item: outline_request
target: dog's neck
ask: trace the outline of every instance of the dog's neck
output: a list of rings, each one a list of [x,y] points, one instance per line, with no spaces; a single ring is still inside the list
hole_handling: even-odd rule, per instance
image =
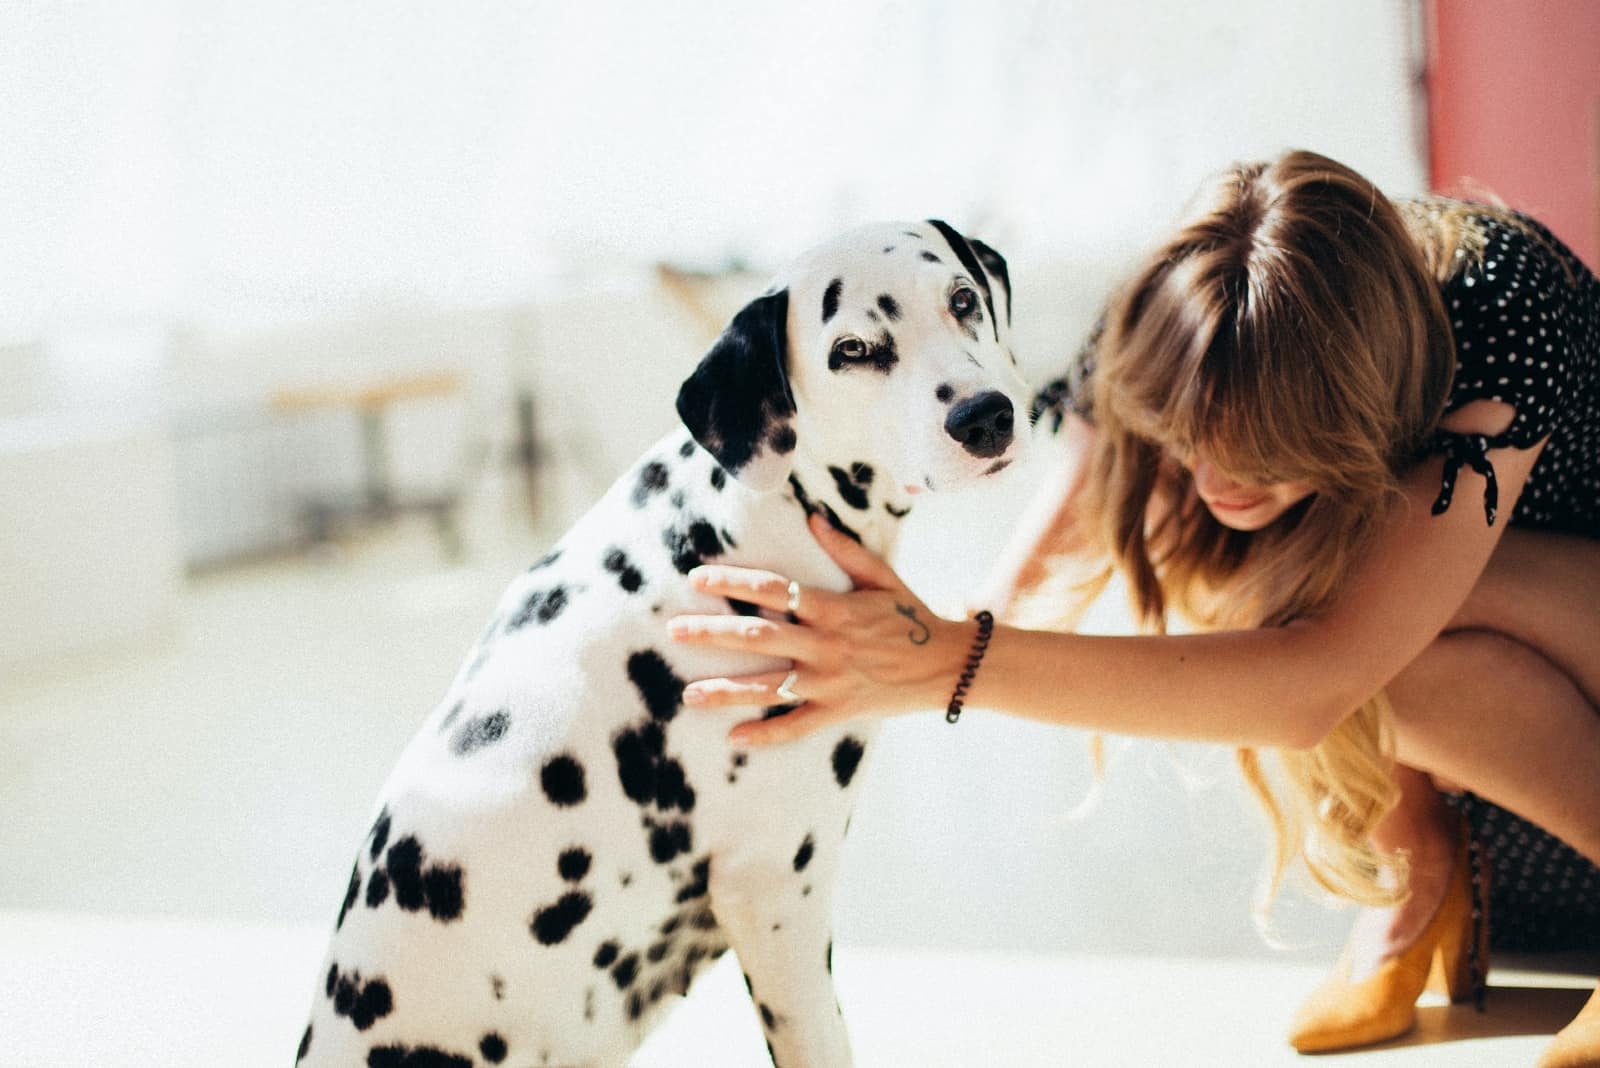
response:
[[[838,459],[819,454],[803,445],[795,451],[793,466],[785,491],[807,514],[820,513],[836,529],[844,532],[878,555],[885,555],[897,541],[900,526],[911,507],[910,500],[888,474],[859,459]]]

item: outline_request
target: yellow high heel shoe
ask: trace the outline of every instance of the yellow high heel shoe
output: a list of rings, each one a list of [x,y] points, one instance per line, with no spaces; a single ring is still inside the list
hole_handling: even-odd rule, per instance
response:
[[[1376,971],[1356,983],[1348,980],[1348,960],[1301,1006],[1292,1024],[1289,1041],[1301,1053],[1328,1052],[1380,1042],[1406,1033],[1416,1024],[1415,1002],[1426,987],[1442,991],[1453,1001],[1481,998],[1488,954],[1486,902],[1476,902],[1472,877],[1474,865],[1469,827],[1463,822],[1450,880],[1433,918],[1408,948],[1384,961]]]
[[[1537,1063],[1537,1068],[1600,1068],[1600,986],[1575,1019],[1559,1032]]]

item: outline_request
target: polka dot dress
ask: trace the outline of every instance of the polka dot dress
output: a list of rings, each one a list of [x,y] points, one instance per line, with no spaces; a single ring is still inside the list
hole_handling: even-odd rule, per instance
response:
[[[1487,216],[1479,220],[1485,238],[1481,257],[1470,257],[1442,289],[1456,342],[1457,366],[1447,411],[1485,398],[1513,405],[1517,415],[1500,436],[1436,434],[1427,448],[1447,458],[1436,513],[1451,507],[1462,467],[1482,475],[1484,518],[1493,523],[1501,504],[1488,450],[1503,447],[1525,448],[1549,438],[1510,513],[1510,525],[1600,538],[1600,282],[1547,229],[1522,216],[1511,222]],[[1489,884],[1492,947],[1517,950],[1600,949],[1600,870],[1554,836],[1492,803],[1467,795],[1451,800],[1467,815],[1483,853]]]

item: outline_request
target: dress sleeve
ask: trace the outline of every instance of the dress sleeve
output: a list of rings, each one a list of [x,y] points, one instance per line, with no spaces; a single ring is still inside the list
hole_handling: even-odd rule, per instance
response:
[[[1425,444],[1421,454],[1445,456],[1441,490],[1431,509],[1436,516],[1450,507],[1461,468],[1468,468],[1485,478],[1484,506],[1487,523],[1494,524],[1499,509],[1498,486],[1488,451],[1506,447],[1529,448],[1544,440],[1562,418],[1577,369],[1569,349],[1568,298],[1572,283],[1571,269],[1561,258],[1559,242],[1538,224],[1520,217],[1513,223],[1485,218],[1486,242],[1482,257],[1463,266],[1444,286],[1442,296],[1451,321],[1456,351],[1456,366],[1446,415],[1477,399],[1510,404],[1516,411],[1507,430],[1495,435],[1468,434],[1438,429]]]

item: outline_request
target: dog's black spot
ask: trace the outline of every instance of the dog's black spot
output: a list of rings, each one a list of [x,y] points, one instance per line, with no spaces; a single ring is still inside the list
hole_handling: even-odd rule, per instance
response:
[[[836,512],[825,502],[813,501],[798,478],[791,473],[789,477],[789,482],[796,501],[807,515],[820,512],[834,529],[860,543],[861,539],[858,533],[841,521]]]
[[[935,254],[929,251],[925,250],[919,254],[921,259],[930,263],[941,264],[943,261]]]
[[[630,1020],[638,1020],[642,1014],[644,1009],[644,1000],[639,991],[635,991],[629,994],[626,1004],[626,1011]]]
[[[594,1002],[594,998],[595,992],[593,988],[588,988],[585,993],[585,997],[584,1018],[586,1022],[593,1022],[595,1017]]]
[[[768,443],[777,454],[785,455],[793,451],[797,444],[797,436],[792,426],[786,423],[775,428],[769,436]]]
[[[692,457],[697,447],[692,438],[683,442],[680,446],[678,451],[680,456],[686,459]]]
[[[389,895],[390,883],[386,872],[380,868],[375,868],[369,878],[365,898],[368,908],[376,908],[382,905]]]
[[[439,725],[438,731],[442,734],[446,732],[457,720],[464,709],[465,701],[458,701],[443,718]]]
[[[338,980],[339,974],[337,963],[332,963],[330,967],[325,983],[325,995],[330,998],[333,996]]]
[[[803,702],[791,702],[766,707],[763,711],[762,720],[769,720],[786,715],[801,707]]]
[[[758,616],[761,610],[759,606],[750,602],[734,598],[725,598],[734,613],[743,616]]]
[[[508,632],[522,628],[532,621],[544,626],[557,618],[569,603],[569,590],[564,586],[558,585],[549,589],[533,591],[521,608],[508,619],[506,626]]]
[[[609,968],[616,960],[620,951],[619,944],[609,939],[597,948],[593,961],[594,966],[599,969]]]
[[[406,911],[419,911],[425,907],[435,919],[446,922],[459,918],[464,902],[462,869],[458,866],[434,864],[424,866],[425,854],[419,839],[408,835],[391,846],[387,854],[387,868],[397,904]]]
[[[646,805],[654,801],[656,794],[656,768],[663,756],[664,738],[660,723],[651,721],[618,733],[613,742],[613,751],[617,761],[619,780],[626,795],[637,804]]]
[[[496,975],[491,975],[490,979],[492,996],[498,1001],[504,1000],[506,983],[502,976]]]
[[[653,944],[646,953],[646,959],[652,963],[660,963],[665,957],[672,947],[672,942],[669,940],[664,940]]]
[[[866,311],[866,315],[869,320],[874,323],[882,323],[882,318],[876,310],[870,308]]]
[[[371,844],[369,854],[372,861],[377,861],[387,844],[392,825],[392,819],[387,807],[381,810],[371,830]]]
[[[692,847],[691,832],[689,825],[681,820],[653,827],[650,836],[650,847],[652,858],[659,864],[668,864],[679,856],[690,851]]]
[[[815,841],[813,836],[808,833],[802,842],[793,859],[793,867],[796,872],[802,872],[807,866],[813,857],[815,849]]]
[[[900,232],[905,236],[908,236],[919,240],[923,240],[923,235],[917,232],[908,230],[904,230]]]
[[[856,461],[851,463],[850,472],[850,477],[858,486],[869,487],[873,482],[875,475],[874,469],[867,463],[860,461]]]
[[[727,548],[732,549],[737,549],[737,543],[734,537],[726,527],[721,527],[719,530],[720,535]]]
[[[896,247],[892,245],[888,245],[890,246],[885,246],[882,250],[882,254],[888,254],[893,252]]]
[[[309,1050],[312,1037],[312,1025],[308,1024],[298,1048],[296,1058],[297,1064],[304,1059]]]
[[[839,494],[846,504],[858,510],[866,510],[869,506],[868,496],[864,489],[856,483],[848,472],[836,466],[829,466],[828,471],[834,480]]]
[[[704,558],[719,556],[725,551],[714,526],[705,520],[697,518],[689,520],[686,524],[669,527],[663,531],[663,542],[671,556],[674,567],[681,574],[685,574],[703,562]]]
[[[490,1033],[483,1036],[479,1044],[479,1050],[484,1059],[493,1064],[498,1064],[505,1060],[508,1052],[507,1042],[498,1033]]]
[[[691,869],[691,881],[680,888],[676,896],[676,900],[680,905],[691,900],[705,896],[708,892],[710,863],[709,855],[695,863]]]
[[[774,1013],[766,1003],[760,1003],[758,1007],[764,1025],[766,1029],[771,1030],[776,1027],[777,1021]]]
[[[911,509],[908,505],[905,509],[897,509],[892,503],[885,501],[884,503],[886,512],[893,517],[898,519],[910,514]]]
[[[418,911],[426,904],[426,893],[422,877],[423,850],[419,839],[408,835],[390,847],[387,856],[387,865],[394,888],[396,900],[400,907],[408,911]]]
[[[630,593],[637,592],[644,583],[643,575],[631,562],[621,548],[613,548],[604,557],[603,566],[607,571],[616,575],[619,584],[624,591]]]
[[[666,723],[676,716],[680,708],[685,682],[674,673],[662,656],[654,650],[647,649],[630,654],[627,664],[628,674],[654,720]]]
[[[565,894],[555,903],[539,910],[531,925],[532,934],[543,945],[555,945],[561,943],[571,934],[572,930],[584,921],[590,913],[593,903],[589,895],[579,891],[572,891]]]
[[[668,486],[669,472],[665,465],[652,459],[641,467],[632,496],[633,506],[641,508],[646,506],[651,496],[664,490]]]
[[[936,399],[942,403],[947,403],[951,402],[954,396],[954,389],[947,383],[941,383],[936,389],[935,393]]]
[[[538,558],[527,570],[532,571],[539,570],[548,567],[557,561],[562,556],[562,549],[555,549]]]
[[[896,321],[900,318],[901,312],[897,302],[889,294],[881,294],[877,299],[877,304],[890,321]]]
[[[678,929],[681,923],[681,916],[674,915],[670,917],[660,926],[659,931],[662,936],[670,936]]]
[[[574,847],[563,851],[558,858],[558,872],[563,879],[574,882],[580,881],[587,873],[591,865],[592,857],[588,851],[580,847]]]
[[[639,963],[639,958],[637,954],[629,954],[618,962],[611,972],[613,980],[619,990],[628,988],[634,981],[637,976]]]
[[[680,512],[684,507],[686,502],[686,497],[683,490],[677,490],[672,493],[669,499],[673,509]]]
[[[825,325],[835,316],[838,310],[843,283],[842,278],[835,278],[826,286],[822,299],[822,321]]]
[[[709,477],[710,484],[713,489],[720,492],[725,488],[727,476],[726,472],[720,465],[712,468]]]
[[[336,923],[336,930],[340,930],[347,914],[357,901],[361,885],[359,861],[353,867],[346,894],[340,909]]]
[[[826,951],[826,967],[829,974],[833,974],[833,957],[834,943],[830,938]]]
[[[505,710],[500,710],[486,716],[476,717],[469,720],[456,732],[451,744],[452,751],[459,756],[466,756],[501,739],[505,734],[510,723],[510,714]]]
[[[847,735],[838,742],[832,754],[832,764],[835,777],[841,788],[848,787],[855,774],[864,753],[864,744],[853,736]]]
[[[569,755],[558,755],[545,763],[541,770],[541,784],[548,799],[557,806],[573,806],[586,800],[585,772],[582,765]]]
[[[367,1060],[367,1068],[474,1068],[472,1057],[453,1054],[431,1046],[413,1047],[391,1045],[371,1048]]]
[[[660,761],[657,771],[656,798],[658,806],[665,810],[677,810],[687,813],[693,810],[696,799],[695,791],[689,783],[681,763],[674,759],[664,758]]]
[[[366,1031],[393,1010],[393,994],[387,982],[380,978],[363,982],[359,973],[351,973],[334,975],[333,1007],[336,1015],[348,1017],[358,1031]]]
[[[435,866],[428,867],[424,875],[424,880],[427,904],[430,913],[437,921],[448,922],[459,918],[464,902],[462,883],[462,869],[455,866]]]

